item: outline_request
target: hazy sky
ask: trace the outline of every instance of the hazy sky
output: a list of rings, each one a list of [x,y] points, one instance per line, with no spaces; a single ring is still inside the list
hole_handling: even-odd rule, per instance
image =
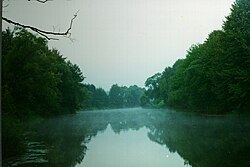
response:
[[[57,30],[63,31],[67,29],[71,18],[79,10],[78,15],[73,25],[72,36],[75,40],[73,43],[67,38],[62,38],[58,41],[50,41],[48,46],[57,48],[63,55],[82,69],[83,73],[86,78],[85,83],[92,83],[107,90],[115,83],[127,86],[136,84],[139,86],[144,86],[145,79],[158,72],[162,72],[167,66],[172,66],[177,59],[185,57],[187,51],[192,44],[201,43],[206,39],[209,33],[216,29],[220,29],[224,19],[230,12],[230,8],[234,0],[56,0],[42,4],[33,1],[29,2],[26,0],[9,0],[9,6],[3,10],[3,16],[7,17],[15,21],[35,26],[45,30],[53,30],[53,26]],[[9,24],[3,23],[3,28],[6,28]]]

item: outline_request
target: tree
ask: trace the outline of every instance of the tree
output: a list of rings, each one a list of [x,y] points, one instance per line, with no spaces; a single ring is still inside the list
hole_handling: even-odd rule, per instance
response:
[[[162,76],[159,82],[159,92],[160,96],[163,101],[165,105],[169,105],[169,97],[171,89],[171,82],[172,78],[175,74],[176,73],[176,69],[178,68],[181,63],[182,60],[178,60],[173,66],[174,67],[169,67],[165,68],[165,69],[162,74]]]
[[[250,70],[249,72],[250,64],[250,11],[249,13],[250,7],[250,2],[247,0],[237,0],[233,5],[231,10],[231,14],[227,17],[223,25],[223,29],[227,37],[226,44],[228,46],[226,50],[227,59],[225,63],[226,63],[226,67],[224,71],[224,76],[230,76],[230,79],[228,79],[228,90],[231,97],[229,103],[235,106],[233,110],[241,110],[248,111],[250,107],[250,89],[248,85],[250,85]]]
[[[109,103],[109,101],[107,93],[101,88],[97,88],[94,95],[94,103],[97,108],[107,108]]]
[[[84,86],[87,90],[88,91],[87,96],[86,107],[84,108],[89,109],[93,109],[97,108],[98,109],[105,108],[109,107],[109,101],[107,93],[101,88],[97,88],[92,84],[87,84],[89,85],[84,85]]]
[[[159,104],[160,98],[159,87],[159,83],[162,75],[161,73],[157,73],[147,79],[145,83],[146,90],[145,95],[146,93],[146,97],[147,95],[151,101],[157,104],[158,102]]]
[[[123,107],[124,101],[124,95],[121,87],[120,87],[116,84],[112,85],[112,86],[109,92],[109,98],[110,106],[112,107],[116,107],[120,108]]]
[[[143,94],[144,90],[136,85],[130,86],[131,87],[122,86],[118,86],[117,84],[113,84],[109,92],[109,99],[110,107],[114,108],[131,107],[135,107],[140,106],[140,100]]]
[[[155,74],[154,76],[147,79],[146,84],[149,88],[145,93],[150,98],[161,100],[163,99],[165,104],[172,107],[186,109],[194,111],[209,113],[226,113],[234,111],[241,112],[248,112],[250,108],[250,87],[249,89],[250,81],[250,30],[250,2],[247,0],[238,0],[232,5],[231,14],[226,19],[223,25],[223,29],[214,31],[210,34],[204,43],[192,46],[189,50],[185,59],[179,60],[171,67],[166,68],[162,75],[157,79],[159,74]],[[145,95],[142,100],[145,104],[147,100]]]
[[[128,88],[124,90],[125,94],[126,103],[125,104],[126,107],[136,107],[140,105],[140,100],[144,92],[144,90],[136,85],[132,85],[134,86],[131,86]]]
[[[3,80],[3,92],[6,96],[3,97],[4,105],[3,110],[7,112],[16,112],[11,110],[11,108],[15,107],[17,112],[22,116],[26,114],[22,112],[27,112],[32,111],[40,115],[50,115],[68,112],[73,112],[76,110],[81,108],[84,97],[84,91],[82,82],[84,78],[80,69],[77,65],[65,61],[66,58],[63,58],[57,50],[48,48],[45,38],[37,37],[23,29],[18,29],[13,32],[6,30],[3,34]],[[50,111],[46,111],[49,107]]]

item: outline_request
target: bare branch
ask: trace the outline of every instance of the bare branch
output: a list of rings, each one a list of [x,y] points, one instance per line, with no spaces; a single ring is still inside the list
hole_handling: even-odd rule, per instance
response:
[[[54,1],[52,0],[36,0],[36,1],[41,3],[45,3],[49,1]],[[32,0],[27,0],[30,1]]]
[[[46,3],[48,1],[53,1],[51,0],[36,0],[41,3]]]
[[[65,36],[69,35],[69,36],[71,35],[70,31],[72,28],[73,22],[75,18],[76,18],[79,11],[77,11],[75,15],[73,17],[70,22],[69,28],[64,32],[60,32],[48,31],[42,30],[38,28],[32,26],[26,25],[16,22],[13,21],[7,18],[3,17],[2,16],[2,20],[3,20],[11,24],[27,29],[29,29],[41,35],[47,39],[50,40],[59,40],[56,38],[51,37],[48,35],[57,36]]]

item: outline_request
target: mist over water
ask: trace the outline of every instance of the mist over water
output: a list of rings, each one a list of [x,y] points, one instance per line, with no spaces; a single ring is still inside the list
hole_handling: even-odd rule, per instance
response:
[[[250,145],[248,141],[250,140],[250,119],[246,117],[233,117],[229,116],[211,117],[190,113],[177,112],[164,109],[164,110],[134,108],[132,109],[118,109],[108,110],[82,111],[75,115],[69,115],[46,120],[32,131],[28,132],[27,140],[33,147],[28,149],[34,154],[28,154],[8,162],[14,166],[60,166],[67,167],[74,166],[78,167],[119,166],[168,166],[177,167],[182,166],[203,167],[226,166],[249,166]]]
[[[141,128],[138,130],[134,130],[122,131],[116,134],[112,129],[111,125],[109,124],[104,132],[99,134],[95,137],[86,145],[88,149],[85,157],[81,164],[75,166],[78,167],[82,167],[86,166],[99,167],[105,166],[112,167],[128,167],[126,166],[134,167],[143,166],[147,167],[158,166],[184,166],[184,160],[176,153],[170,153],[167,148],[157,143],[153,142],[149,139],[147,135],[150,130],[145,127]]]

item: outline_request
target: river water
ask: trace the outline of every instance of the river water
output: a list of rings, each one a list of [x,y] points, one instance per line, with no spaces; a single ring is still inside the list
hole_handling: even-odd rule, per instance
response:
[[[13,159],[9,161],[8,166],[30,167],[34,166],[39,167],[143,167],[182,167],[186,166],[195,167],[246,167],[250,166],[250,120],[248,117],[236,116],[207,116],[190,113],[177,112],[165,109],[164,110],[135,108],[131,109],[119,109],[107,110],[83,111],[73,115],[68,115],[45,120],[38,126],[26,133],[27,147],[27,151],[21,156]]]

